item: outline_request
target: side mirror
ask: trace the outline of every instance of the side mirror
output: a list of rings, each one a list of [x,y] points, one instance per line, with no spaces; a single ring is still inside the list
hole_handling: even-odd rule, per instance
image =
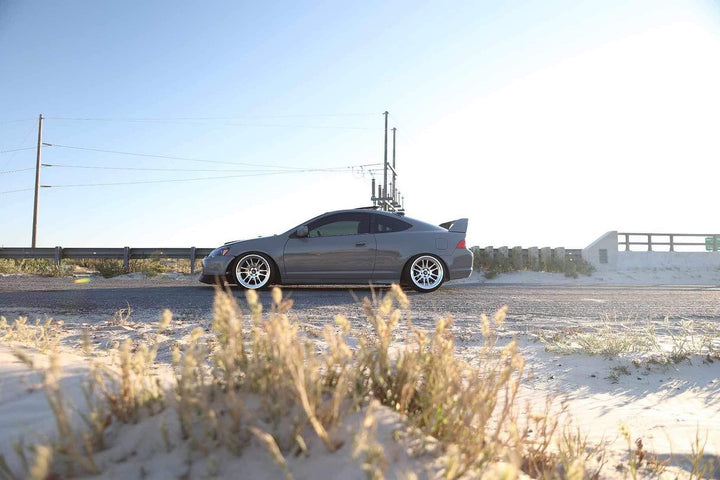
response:
[[[303,225],[296,230],[295,235],[300,238],[304,238],[308,236],[309,230],[307,225]]]

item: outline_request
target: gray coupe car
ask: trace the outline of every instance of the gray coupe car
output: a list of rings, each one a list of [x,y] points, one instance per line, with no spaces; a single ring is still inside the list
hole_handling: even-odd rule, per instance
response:
[[[246,289],[259,289],[272,284],[389,284],[395,282],[410,286],[420,292],[431,292],[439,288],[444,281],[469,277],[472,271],[473,255],[466,247],[465,238],[468,220],[460,219],[436,226],[393,213],[366,208],[329,212],[316,217],[282,234],[248,240],[229,242],[211,252],[203,261],[203,273],[199,281],[210,284],[226,281]]]

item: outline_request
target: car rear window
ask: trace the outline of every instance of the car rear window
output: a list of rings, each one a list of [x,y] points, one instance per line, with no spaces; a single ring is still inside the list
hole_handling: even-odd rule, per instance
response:
[[[412,225],[399,219],[393,217],[382,215],[375,215],[375,233],[384,233],[397,232],[409,229]]]

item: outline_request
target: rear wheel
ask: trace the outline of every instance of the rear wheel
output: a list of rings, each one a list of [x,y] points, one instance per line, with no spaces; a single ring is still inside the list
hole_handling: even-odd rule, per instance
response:
[[[406,273],[405,277],[413,289],[419,292],[426,293],[437,290],[442,284],[444,280],[444,268],[442,263],[437,257],[430,255],[422,255],[410,261],[406,267]]]
[[[237,285],[243,288],[252,290],[264,288],[269,285],[274,275],[273,264],[265,255],[253,253],[241,256],[237,261],[232,271]]]

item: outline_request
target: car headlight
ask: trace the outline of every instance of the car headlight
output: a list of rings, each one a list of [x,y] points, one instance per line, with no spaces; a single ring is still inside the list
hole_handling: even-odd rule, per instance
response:
[[[209,257],[221,256],[225,256],[231,250],[229,249],[231,248],[223,246],[225,247],[220,247],[215,249],[210,253]]]

